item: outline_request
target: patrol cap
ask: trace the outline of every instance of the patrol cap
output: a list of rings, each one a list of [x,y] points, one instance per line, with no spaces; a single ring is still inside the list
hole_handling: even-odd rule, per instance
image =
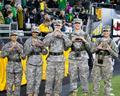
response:
[[[15,30],[11,32],[10,35],[11,36],[18,36],[17,32],[15,31],[17,30]]]
[[[60,20],[55,20],[54,25],[62,25],[62,21]]]
[[[103,32],[111,32],[111,27],[108,25],[107,25],[103,27]]]
[[[33,26],[31,32],[34,33],[32,32],[36,33],[39,33],[40,32],[38,27],[37,26]]]
[[[82,19],[76,18],[73,20],[73,24],[77,23],[82,24]]]

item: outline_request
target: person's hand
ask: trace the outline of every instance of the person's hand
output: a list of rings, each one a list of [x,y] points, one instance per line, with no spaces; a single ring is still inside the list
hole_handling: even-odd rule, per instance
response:
[[[84,37],[79,36],[81,37],[80,38],[85,44],[87,42]]]
[[[16,45],[17,44],[12,44],[12,45],[9,49],[9,51],[13,51],[15,49]]]
[[[10,49],[9,47],[9,51],[13,51],[14,47],[13,45]]]
[[[57,37],[62,37],[63,35],[64,34],[60,31],[55,30],[57,31],[54,32],[54,36]]]
[[[102,47],[102,43],[98,45],[97,48],[98,49],[104,49]]]
[[[75,41],[81,41],[81,38],[78,36],[74,36],[72,39],[73,43]]]
[[[109,50],[107,51],[111,50],[111,48],[109,44],[105,45],[108,46],[104,49],[107,50]]]
[[[14,48],[19,51],[21,50],[20,45],[19,47],[17,43],[16,46]]]
[[[39,41],[35,43],[35,46],[38,47],[43,47],[44,43],[41,41]]]
[[[74,42],[76,38],[76,36],[72,37],[72,42]]]
[[[32,39],[32,44],[30,45],[35,46],[36,46],[37,39]]]

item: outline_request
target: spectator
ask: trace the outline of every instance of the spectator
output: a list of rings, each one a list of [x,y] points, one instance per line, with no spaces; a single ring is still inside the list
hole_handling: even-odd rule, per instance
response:
[[[12,0],[14,1],[16,6],[19,4],[21,5],[22,0]]]
[[[21,3],[23,4],[21,4],[23,8],[27,8],[26,7],[27,0],[22,0]]]
[[[40,6],[40,11],[45,11],[47,6],[46,1],[44,0],[40,0],[39,4]]]
[[[27,3],[27,8],[34,8],[38,9],[39,8],[39,4],[38,0],[28,0]]]
[[[24,30],[28,31],[32,30],[31,29],[30,16],[30,8],[26,8],[26,10],[24,12]]]
[[[0,24],[4,24],[5,20],[4,22],[4,17],[2,13],[3,5],[1,1],[0,4]]]
[[[1,11],[0,12],[0,24],[4,24],[5,23],[3,15]]]
[[[28,19],[30,15],[30,9],[28,8],[27,7],[24,11],[24,23],[27,23],[28,21]]]
[[[63,11],[60,11],[59,18],[60,19],[62,20],[65,19],[65,11],[61,10]]]
[[[14,1],[12,0],[4,0],[4,5],[9,4],[10,4]]]
[[[60,10],[65,10],[66,8],[67,0],[57,0],[58,2],[58,6]]]
[[[37,9],[34,7],[33,7],[30,13],[30,23],[35,25],[36,23],[37,25]]]
[[[72,23],[71,22],[67,22],[69,23],[66,23],[65,28],[65,32],[70,33],[72,33],[73,29],[72,27]]]
[[[10,13],[7,11],[11,11],[13,15],[12,19],[14,20],[12,21],[16,21],[17,13],[16,6],[15,8],[14,3],[11,3],[11,6],[10,4],[6,4],[5,7],[4,13],[3,13],[5,18],[6,17],[7,17],[8,14],[6,13]]]
[[[18,5],[17,8],[17,15],[18,27],[19,31],[21,29],[23,29],[23,21],[24,23],[23,18],[23,10],[21,5]]]
[[[45,19],[43,23],[39,25],[39,29],[42,34],[43,37],[47,35],[48,33],[53,31],[51,25],[50,27],[51,23],[50,19]]]
[[[7,17],[5,17],[5,24],[11,24],[13,21],[13,15],[12,11],[7,11]]]
[[[3,8],[3,4],[1,0],[0,2],[0,10],[4,9]]]
[[[69,3],[72,7],[75,3],[75,1],[73,0],[68,0]]]
[[[41,15],[40,24],[44,22],[44,20],[49,19],[49,15],[43,11],[42,10]]]
[[[56,1],[52,0],[48,0],[47,4],[48,8],[58,8],[58,5]]]
[[[17,10],[15,6],[15,2],[12,2],[11,5],[11,10],[13,14],[13,21],[17,21]]]
[[[66,21],[68,22],[72,22],[74,17],[73,10],[73,8],[71,6],[70,9],[69,9],[67,14],[66,15]]]

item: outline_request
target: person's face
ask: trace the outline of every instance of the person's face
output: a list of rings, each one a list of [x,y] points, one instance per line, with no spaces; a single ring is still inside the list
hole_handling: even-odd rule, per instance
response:
[[[70,27],[72,27],[72,23],[70,23],[66,24]]]
[[[13,17],[13,13],[11,13],[7,16],[11,18]]]
[[[81,24],[77,22],[74,24],[74,29],[76,30],[80,30],[81,28]]]
[[[48,16],[50,15],[46,14],[44,15],[44,19],[48,19]]]
[[[35,38],[37,37],[39,33],[37,32],[32,32],[32,37]]]
[[[109,30],[104,30],[103,33],[104,38],[105,37],[109,37],[110,35],[110,34]]]
[[[35,7],[32,11],[35,15],[37,11],[36,12],[36,8]]]
[[[16,42],[17,40],[17,35],[11,35],[10,37],[11,41]]]
[[[62,26],[62,24],[57,24],[53,27],[55,27],[55,30],[61,30]]]
[[[47,26],[48,26],[52,23],[50,22],[45,22],[44,24]]]

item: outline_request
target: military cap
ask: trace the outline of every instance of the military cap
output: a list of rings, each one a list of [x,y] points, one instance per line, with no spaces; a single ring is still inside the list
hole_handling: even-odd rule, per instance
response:
[[[104,26],[103,27],[103,32],[107,32],[105,31],[111,32],[111,27],[108,25]]]
[[[78,23],[82,24],[82,19],[76,18],[73,20],[73,24]]]
[[[37,26],[33,26],[31,31],[34,32],[40,33],[38,32],[40,32],[38,27]]]
[[[18,36],[17,32],[15,31],[17,30],[15,30],[11,32],[10,35],[11,36]]]
[[[55,20],[54,25],[62,25],[62,21],[60,20]]]

